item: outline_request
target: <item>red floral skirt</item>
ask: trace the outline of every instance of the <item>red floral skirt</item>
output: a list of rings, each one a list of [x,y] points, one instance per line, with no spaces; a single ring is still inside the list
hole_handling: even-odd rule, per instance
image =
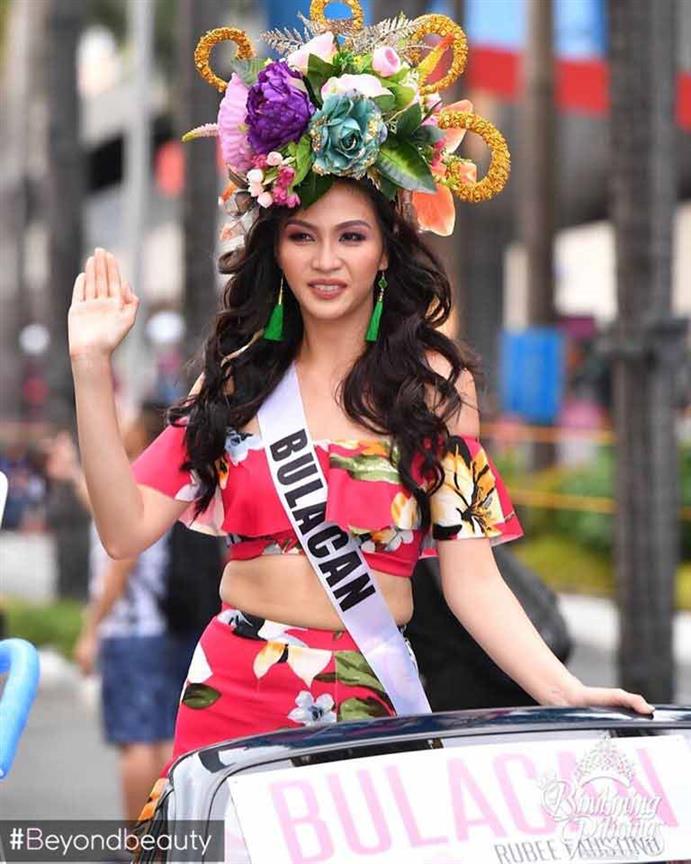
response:
[[[218,742],[286,728],[391,715],[395,712],[381,684],[348,632],[296,627],[249,615],[224,604],[222,611],[209,622],[196,647],[182,692],[175,729],[173,756],[162,773],[164,777],[173,761],[184,753]]]

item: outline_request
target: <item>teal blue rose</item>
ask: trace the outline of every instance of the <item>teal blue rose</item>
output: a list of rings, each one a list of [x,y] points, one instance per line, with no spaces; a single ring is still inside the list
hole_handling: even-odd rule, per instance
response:
[[[312,169],[319,174],[331,174],[359,178],[363,177],[367,169],[377,158],[380,146],[386,138],[387,132],[380,110],[375,101],[354,90],[345,93],[328,95],[321,108],[311,117],[309,132],[315,157]]]

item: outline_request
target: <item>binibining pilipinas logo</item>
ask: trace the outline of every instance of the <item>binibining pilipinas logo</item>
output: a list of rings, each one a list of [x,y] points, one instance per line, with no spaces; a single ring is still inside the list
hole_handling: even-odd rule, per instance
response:
[[[571,779],[566,780],[551,776],[542,779],[539,784],[542,794],[542,805],[557,827],[559,839],[569,860],[588,861],[620,861],[645,860],[651,855],[660,856],[664,850],[663,825],[658,813],[661,795],[647,795],[636,782],[634,765],[621,751],[612,738],[603,738],[577,762]]]

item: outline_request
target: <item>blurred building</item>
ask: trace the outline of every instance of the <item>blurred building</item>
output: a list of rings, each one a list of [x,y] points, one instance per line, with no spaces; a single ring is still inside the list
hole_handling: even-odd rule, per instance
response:
[[[606,26],[606,0],[555,0],[555,43],[557,55],[558,167],[557,311],[564,316],[590,317],[597,324],[608,322],[615,313],[613,244],[607,218],[608,164]],[[85,30],[79,50],[79,85],[83,103],[81,135],[87,167],[88,196],[85,207],[85,256],[97,243],[110,249],[122,260],[126,260],[127,214],[124,210],[123,181],[124,134],[131,98],[127,58],[107,28],[100,26]],[[513,153],[514,178],[496,206],[505,209],[507,219],[515,226],[522,158],[517,122],[521,92],[521,53],[527,33],[524,0],[464,0],[464,24],[471,46],[469,66],[462,80],[462,93],[472,98],[480,112],[494,119],[507,136]],[[152,183],[149,204],[149,228],[143,250],[143,283],[135,288],[145,297],[147,314],[176,306],[181,290],[181,240],[178,197],[184,181],[181,152],[182,144],[173,137],[174,84],[158,73],[151,82],[149,107],[153,141]],[[50,277],[46,264],[47,238],[40,207],[44,163],[41,158],[41,132],[46,128],[39,101],[31,98],[32,79],[26,79],[20,91],[29,99],[23,130],[27,142],[24,162],[5,160],[0,172],[0,191],[12,183],[12,171],[25,171],[29,205],[19,258],[20,278],[15,278],[11,267],[0,274],[0,301],[19,309],[12,334],[6,324],[0,352],[0,366],[14,363],[18,349],[15,336],[24,325],[46,318],[45,289]],[[679,14],[677,118],[679,130],[679,190],[674,296],[676,314],[691,316],[691,42],[691,3],[676,0]],[[496,252],[505,261],[503,324],[511,328],[525,323],[525,284],[521,250],[513,230]],[[267,27],[294,25],[297,11],[307,11],[307,0],[269,0],[252,8],[251,15],[233,23],[243,26],[255,39]],[[8,33],[5,68],[21,63],[21,36],[25,29]],[[9,247],[16,239],[7,233],[0,240],[0,253],[5,261],[18,257]],[[3,107],[9,127],[16,125],[13,115],[23,109],[20,101]],[[431,3],[432,10],[454,15],[455,6],[449,1]],[[1,415],[14,415],[15,405],[1,404]],[[372,2],[362,2],[371,21]],[[219,191],[223,182],[222,164],[219,158]],[[338,3],[333,3],[329,14],[339,14]],[[33,17],[37,12],[34,3],[26,3]]]

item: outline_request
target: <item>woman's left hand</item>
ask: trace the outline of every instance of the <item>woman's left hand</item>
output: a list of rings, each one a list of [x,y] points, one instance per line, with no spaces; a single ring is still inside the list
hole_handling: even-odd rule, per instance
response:
[[[655,708],[647,702],[642,695],[629,692],[620,688],[593,687],[578,683],[569,693],[567,704],[572,707],[601,707],[624,708],[643,714],[652,715]]]

